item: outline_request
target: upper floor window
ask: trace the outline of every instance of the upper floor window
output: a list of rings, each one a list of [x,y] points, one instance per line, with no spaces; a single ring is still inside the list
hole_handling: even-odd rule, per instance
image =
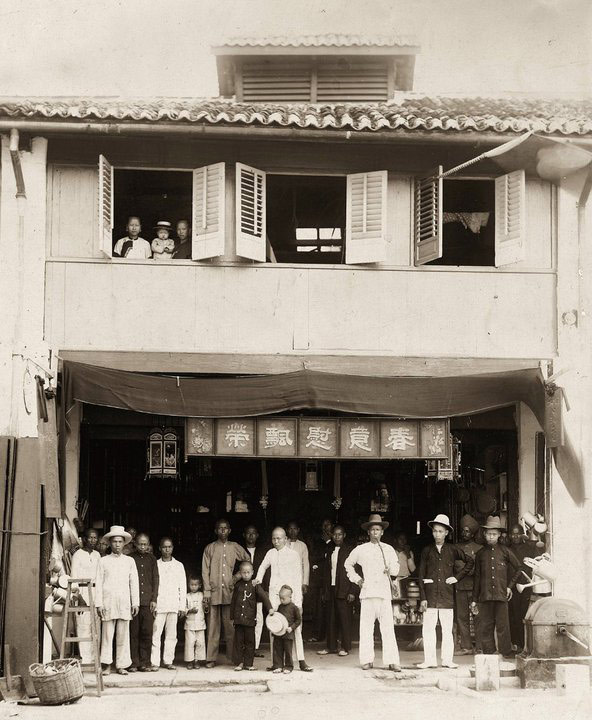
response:
[[[416,181],[415,198],[415,265],[429,264],[475,266],[501,266],[515,263],[524,259],[526,246],[525,240],[526,214],[525,191],[525,174],[523,170],[513,172],[491,180],[442,179],[442,167],[438,167],[430,176]]]

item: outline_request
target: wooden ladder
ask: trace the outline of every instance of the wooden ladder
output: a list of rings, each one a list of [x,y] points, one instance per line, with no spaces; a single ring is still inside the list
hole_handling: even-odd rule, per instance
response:
[[[75,642],[91,642],[93,654],[93,662],[96,680],[97,693],[99,697],[104,689],[103,679],[100,662],[98,619],[93,594],[93,586],[94,582],[90,579],[82,579],[68,578],[67,592],[64,609],[64,618],[62,632],[60,659],[65,658],[67,644]],[[90,624],[91,636],[89,637],[68,636],[69,619],[72,613],[89,612],[91,620]],[[88,590],[88,605],[71,605],[72,591],[72,583],[77,583],[80,588],[86,587]]]

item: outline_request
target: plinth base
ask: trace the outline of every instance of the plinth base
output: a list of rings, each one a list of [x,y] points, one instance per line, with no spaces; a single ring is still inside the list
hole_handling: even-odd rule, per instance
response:
[[[583,656],[556,658],[539,658],[535,657],[518,655],[516,658],[516,668],[520,683],[521,688],[532,689],[537,689],[552,688],[556,687],[556,665],[574,664],[585,665],[592,669],[592,656]]]

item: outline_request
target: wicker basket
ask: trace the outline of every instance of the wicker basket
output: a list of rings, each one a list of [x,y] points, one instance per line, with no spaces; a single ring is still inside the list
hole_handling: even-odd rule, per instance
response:
[[[37,663],[30,665],[29,672],[36,692],[42,705],[57,705],[75,702],[83,696],[84,692],[83,674],[78,659],[68,658],[70,659],[60,659],[43,664]],[[47,674],[48,668],[57,671]]]

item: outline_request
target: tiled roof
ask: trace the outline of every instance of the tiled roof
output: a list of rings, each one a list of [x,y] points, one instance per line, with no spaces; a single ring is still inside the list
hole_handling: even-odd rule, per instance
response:
[[[408,47],[419,46],[419,41],[413,35],[363,35],[341,34],[322,34],[318,35],[283,36],[259,37],[232,37],[226,38],[220,43],[220,47],[350,47]]]
[[[399,101],[384,103],[293,104],[289,103],[241,103],[223,99],[182,99],[164,98],[127,100],[120,98],[0,98],[0,118],[109,122],[184,123],[224,126],[256,126],[364,131],[412,130],[454,133],[467,131],[488,132],[522,132],[529,130],[544,134],[583,135],[592,133],[592,100],[549,100],[529,98],[503,98],[421,97],[408,94]]]

